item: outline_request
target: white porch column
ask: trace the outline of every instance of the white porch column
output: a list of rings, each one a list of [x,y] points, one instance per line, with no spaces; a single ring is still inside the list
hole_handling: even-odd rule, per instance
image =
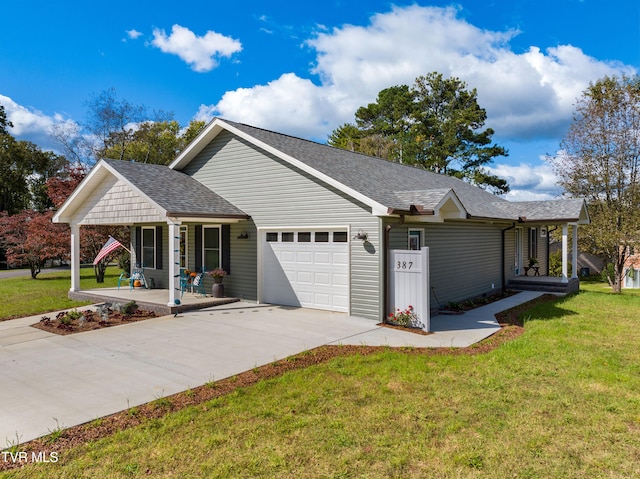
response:
[[[577,223],[572,225],[572,278],[578,278],[578,227]]]
[[[70,224],[71,235],[70,239],[71,245],[71,284],[70,291],[75,292],[80,290],[80,226],[76,224]]]
[[[562,228],[562,282],[567,284],[568,280],[568,224],[564,224]]]
[[[168,306],[174,306],[177,296],[176,292],[180,290],[180,258],[179,254],[180,234],[180,222],[174,222],[168,219],[168,240],[169,280],[169,299]]]

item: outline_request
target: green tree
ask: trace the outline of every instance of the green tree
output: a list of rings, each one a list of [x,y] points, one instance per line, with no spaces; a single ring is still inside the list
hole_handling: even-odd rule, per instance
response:
[[[182,132],[179,123],[174,120],[165,120],[163,121],[144,121],[132,132],[130,140],[126,148],[126,153],[121,154],[121,144],[111,148],[106,148],[100,152],[100,156],[107,158],[117,158],[131,160],[140,162],[167,165],[173,161],[178,154],[205,126],[204,122],[198,121],[192,121],[187,129]]]
[[[173,114],[162,110],[150,112],[146,106],[134,104],[117,96],[115,89],[111,88],[91,97],[87,103],[88,111],[85,122],[80,125],[58,124],[54,126],[52,135],[60,145],[67,156],[79,164],[89,166],[101,159],[107,158],[158,164],[169,164],[186,145],[196,137],[205,126],[204,122],[194,120],[183,130],[173,118]]]
[[[640,138],[640,77],[605,77],[589,85],[577,102],[573,121],[561,144],[561,149],[555,157],[551,158],[559,183],[569,197],[584,198],[588,201],[591,224],[583,229],[581,236],[581,245],[583,249],[598,256],[607,264],[611,264],[607,277],[614,292],[621,292],[624,265],[631,248],[640,244]]]
[[[65,158],[52,152],[44,152],[36,145],[28,141],[16,140],[8,131],[13,125],[7,120],[4,108],[0,104],[0,172],[0,210],[12,215],[26,209],[33,209],[39,211],[44,211],[52,206],[44,188],[45,181],[59,173],[67,163]]]
[[[478,105],[476,89],[468,91],[466,84],[457,78],[445,78],[440,74],[434,72],[416,79],[413,87],[403,85],[391,87],[379,92],[376,102],[360,108],[356,111],[356,125],[346,124],[338,128],[329,136],[328,144],[382,157],[388,160],[417,165],[439,173],[459,177],[499,194],[509,192],[509,186],[505,180],[491,174],[485,167],[497,156],[507,156],[507,150],[490,142],[494,132],[491,128],[482,129],[486,120],[486,111]]]

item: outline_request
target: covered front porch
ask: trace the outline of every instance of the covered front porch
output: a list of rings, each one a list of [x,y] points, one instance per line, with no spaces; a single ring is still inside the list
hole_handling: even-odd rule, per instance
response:
[[[230,240],[230,227],[241,222],[247,223],[250,216],[186,174],[158,165],[112,160],[101,160],[84,179],[52,219],[57,223],[68,223],[71,231],[71,277],[70,298],[106,302],[119,302],[133,300],[146,309],[168,314],[222,303],[212,298],[190,297],[182,292],[181,277],[186,269],[201,272],[222,268],[229,274]],[[81,226],[95,226],[99,225],[126,226],[132,231],[130,248],[132,272],[134,268],[143,270],[146,285],[154,288],[146,290],[124,288],[80,291],[80,244]],[[223,303],[236,298],[222,298]],[[227,284],[232,285],[234,281],[228,277]],[[232,296],[243,295],[237,291]]]
[[[220,298],[206,297],[186,292],[179,300],[179,304],[167,305],[168,289],[122,288],[112,287],[69,292],[70,299],[100,303],[126,303],[130,301],[135,301],[141,309],[152,311],[160,315],[167,315],[207,308],[240,301],[238,298],[228,297]]]
[[[580,281],[578,275],[578,226],[588,222],[587,212],[584,208],[578,221],[567,222],[535,221],[528,221],[524,218],[520,218],[519,223],[514,229],[515,249],[515,263],[512,276],[506,278],[505,286],[509,289],[516,291],[536,291],[560,294],[567,294],[579,291]],[[560,269],[557,263],[552,268],[550,242],[550,233],[556,230],[561,231]]]

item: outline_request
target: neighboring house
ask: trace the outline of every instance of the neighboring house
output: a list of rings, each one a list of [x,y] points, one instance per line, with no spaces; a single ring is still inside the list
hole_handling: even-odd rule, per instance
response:
[[[623,287],[628,288],[640,288],[640,254],[637,253],[637,248],[630,248],[629,255],[625,263],[623,276],[624,280],[623,283]]]
[[[580,276],[587,275],[600,275],[604,267],[604,263],[601,258],[589,253],[579,252],[577,260],[577,270]],[[550,240],[550,254],[555,254],[562,251],[562,245],[560,241]]]
[[[573,255],[577,254],[577,228],[589,220],[584,200],[562,200],[514,203],[500,198],[456,178],[221,119],[214,119],[169,167],[113,160],[100,160],[56,214],[54,220],[72,225],[72,291],[79,291],[79,225],[114,224],[132,227],[132,263],[144,263],[147,278],[153,278],[156,288],[166,288],[168,304],[174,303],[179,266],[193,270],[223,268],[230,272],[224,282],[227,295],[260,302],[327,309],[379,320],[395,305],[387,304],[387,250],[430,247],[430,278],[432,301],[444,304],[501,291],[509,282],[523,276],[530,256],[538,259],[538,273],[546,275],[548,257],[547,228],[558,225],[563,230],[565,266],[568,262],[568,228],[573,229]],[[562,282],[577,284],[577,274],[566,269]]]

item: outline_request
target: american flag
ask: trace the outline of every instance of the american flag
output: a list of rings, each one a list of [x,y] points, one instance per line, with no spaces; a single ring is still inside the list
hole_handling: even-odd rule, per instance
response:
[[[101,249],[96,257],[93,262],[94,265],[98,264],[103,258],[118,248],[123,246],[119,241],[114,238],[110,236],[108,240]]]

